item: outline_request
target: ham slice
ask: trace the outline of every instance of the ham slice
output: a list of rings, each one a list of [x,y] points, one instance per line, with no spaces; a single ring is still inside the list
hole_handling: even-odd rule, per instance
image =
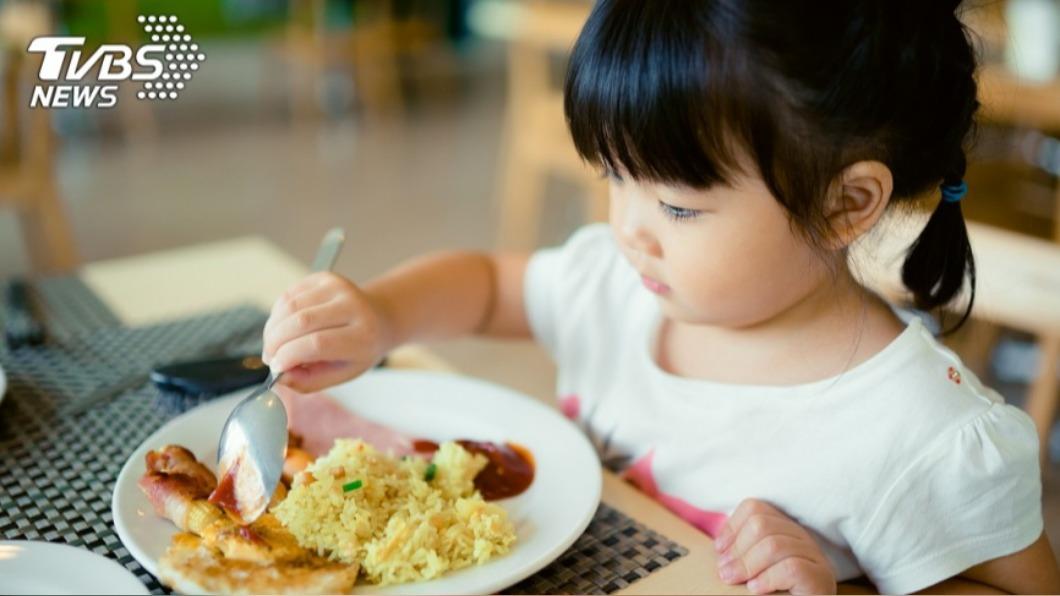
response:
[[[414,439],[380,424],[355,415],[324,392],[301,394],[283,385],[277,385],[272,389],[282,400],[287,410],[289,430],[302,438],[301,448],[316,457],[328,453],[337,438],[362,439],[381,452],[389,452],[394,456],[415,455]]]

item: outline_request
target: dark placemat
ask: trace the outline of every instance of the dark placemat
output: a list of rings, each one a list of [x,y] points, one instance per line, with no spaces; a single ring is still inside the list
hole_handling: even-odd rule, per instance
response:
[[[602,502],[587,529],[570,548],[549,566],[505,591],[514,594],[611,594],[656,571],[688,553],[685,548]]]
[[[210,314],[139,328],[122,328],[114,315],[77,278],[54,278],[35,281],[34,300],[49,328],[47,345],[10,351],[0,341],[0,361],[9,380],[8,392],[0,404],[0,539],[42,540],[79,546],[112,558],[130,570],[155,593],[164,593],[163,587],[132,558],[116,536],[110,509],[111,497],[119,470],[139,444],[171,417],[196,404],[190,401],[165,399],[147,382],[77,416],[67,412],[69,406],[97,389],[161,362],[194,357],[202,347],[226,341],[232,350],[260,350],[260,332],[266,315],[254,307],[238,307]]]
[[[223,344],[225,353],[260,352],[260,329],[266,315],[249,306],[138,328],[121,327],[116,317],[75,277],[40,279],[34,283],[34,299],[48,325],[49,339],[47,346],[10,351],[0,344],[0,361],[9,379],[8,393],[0,405],[0,539],[25,539],[67,543],[113,558],[132,572],[154,593],[168,592],[134,560],[116,536],[110,509],[111,497],[119,470],[138,445],[170,418],[197,404],[197,400],[177,400],[160,394],[148,382],[78,416],[69,413],[67,406],[93,391],[156,364],[201,355],[202,347]],[[562,593],[611,594],[688,553],[685,548],[602,503],[584,535],[552,564],[506,591],[513,593]]]

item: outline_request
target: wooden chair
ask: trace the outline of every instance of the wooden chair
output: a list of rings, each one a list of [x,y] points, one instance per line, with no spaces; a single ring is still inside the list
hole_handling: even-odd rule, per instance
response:
[[[978,79],[982,106],[982,117],[985,121],[1046,131],[1055,134],[1060,131],[1060,78],[1041,83],[1024,81],[997,64],[986,64],[980,71]],[[1041,325],[1029,320],[1020,328],[1036,335],[1039,352],[1039,368],[1037,376],[1029,388],[1026,408],[1035,421],[1042,444],[1042,461],[1047,462],[1048,440],[1060,402],[1060,388],[1057,381],[1057,371],[1060,366],[1060,325],[1052,324],[1060,311],[1060,285],[1051,285],[1053,295],[1051,301],[1043,293],[1040,307],[1044,310],[1034,313],[1042,317]],[[1007,36],[1001,3],[988,10],[980,12],[980,25],[976,30],[981,34],[987,52],[1000,53]],[[1046,284],[1060,275],[1060,263],[1045,256],[1047,241],[1026,254],[1016,247],[1011,265],[1017,269],[1030,266],[1014,260],[1020,258],[1043,259],[1029,283]],[[1060,251],[1060,181],[1057,181],[1054,193],[1053,237],[1055,243],[1054,250]],[[1052,272],[1044,269],[1046,263],[1052,263]]]
[[[399,58],[403,55],[422,53],[425,49],[439,45],[443,35],[437,26],[420,18],[396,19],[392,0],[370,0],[358,3],[355,23],[351,27],[329,29],[326,22],[327,0],[288,0],[289,14],[285,32],[278,45],[281,56],[294,68],[288,79],[292,111],[297,120],[313,122],[321,116],[317,98],[318,87],[325,70],[335,65],[351,68],[357,97],[365,111],[372,116],[386,115],[401,105],[404,99],[399,78]]]
[[[498,194],[500,202],[499,246],[509,249],[527,249],[537,245],[547,182],[550,175],[558,175],[577,183],[585,191],[587,219],[602,220],[607,218],[607,184],[599,175],[583,163],[574,149],[564,119],[562,91],[553,85],[550,68],[553,57],[568,53],[588,15],[589,5],[541,1],[521,3],[516,27],[510,32],[508,55],[508,93],[506,121],[502,143],[501,174]]]
[[[30,89],[40,65],[39,57],[25,53],[26,43],[11,39],[0,51],[3,55],[2,92],[3,127],[0,131],[0,206],[6,205],[14,208],[20,221],[22,234],[32,269],[41,272],[59,272],[71,270],[79,263],[70,225],[57,187],[54,169],[55,140],[49,109],[29,109]]]
[[[136,85],[121,84],[118,90],[119,98],[117,106],[117,115],[120,120],[121,132],[127,139],[152,142],[158,139],[158,124],[151,102],[136,100]],[[107,43],[125,44],[135,47],[144,42],[144,33],[137,18],[140,13],[137,0],[109,0],[103,5],[106,27],[105,39]]]

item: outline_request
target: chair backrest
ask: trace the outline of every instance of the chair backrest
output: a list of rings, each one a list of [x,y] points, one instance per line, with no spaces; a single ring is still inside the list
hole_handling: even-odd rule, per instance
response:
[[[50,111],[46,109],[33,109],[29,107],[31,84],[40,65],[39,59],[25,55],[22,51],[6,48],[3,52],[3,73],[0,77],[3,127],[0,131],[0,202],[23,200],[24,196],[12,190],[52,175],[55,141]]]
[[[973,317],[1035,334],[1060,336],[1060,244],[1023,235],[976,222],[969,222],[967,226],[974,256],[976,260],[977,286]],[[862,281],[888,299],[895,302],[906,302],[910,296],[902,284],[900,272],[906,251],[923,228],[927,218],[896,214],[852,248],[851,255],[852,268]]]
[[[522,113],[544,103],[561,104],[556,98],[561,97],[561,92],[552,83],[551,69],[553,57],[568,54],[588,15],[588,6],[563,2],[537,0],[514,5],[519,7],[509,41],[508,66],[510,107],[514,112]]]
[[[568,52],[588,17],[591,8],[589,3],[559,2],[552,0],[533,0],[520,4],[520,16],[513,34],[515,40],[549,51]]]
[[[12,178],[51,176],[55,138],[51,126],[51,113],[45,109],[33,109],[29,107],[32,87],[41,63],[40,55],[26,53],[26,48],[33,37],[47,33],[50,28],[50,15],[46,7],[38,4],[17,2],[7,4],[0,8],[0,61],[0,110],[3,114],[0,132],[0,175],[7,180],[0,180],[0,190],[21,186],[21,181]],[[0,201],[18,199],[10,193],[0,193]]]

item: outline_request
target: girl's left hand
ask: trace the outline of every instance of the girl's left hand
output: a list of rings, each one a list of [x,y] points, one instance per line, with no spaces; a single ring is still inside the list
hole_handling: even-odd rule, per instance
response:
[[[755,499],[747,499],[740,503],[716,538],[715,547],[719,554],[718,567],[719,576],[728,584],[747,582],[747,589],[756,594],[766,594],[783,589],[794,594],[836,594],[837,583],[830,563],[807,530],[772,505]]]

